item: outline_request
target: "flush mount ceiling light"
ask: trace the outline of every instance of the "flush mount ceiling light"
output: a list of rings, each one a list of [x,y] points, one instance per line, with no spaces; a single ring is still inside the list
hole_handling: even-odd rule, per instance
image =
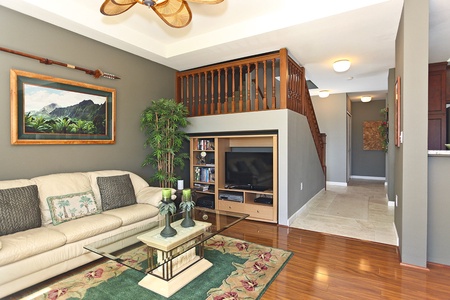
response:
[[[325,98],[329,96],[329,91],[327,90],[323,90],[319,91],[319,97],[321,98]]]
[[[333,69],[337,72],[343,72],[347,71],[350,67],[351,63],[349,60],[345,59],[341,60],[339,60],[334,62],[333,65]]]
[[[362,98],[361,96],[361,101],[364,102],[370,102],[372,98],[369,96],[363,96]]]

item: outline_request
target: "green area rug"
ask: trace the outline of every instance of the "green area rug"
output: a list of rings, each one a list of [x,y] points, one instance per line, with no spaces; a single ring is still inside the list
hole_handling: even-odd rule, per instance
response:
[[[205,258],[214,264],[213,266],[169,298],[170,300],[201,299],[225,300],[242,299],[259,299],[267,288],[291,257],[292,253],[288,251],[264,246],[218,235],[206,242],[205,251]],[[51,285],[44,294],[36,295],[33,299],[93,299],[98,300],[105,299],[131,299],[135,300],[144,299],[168,299],[138,285],[138,283],[145,275],[135,270],[129,268],[114,261],[110,261],[94,266],[89,270],[73,276]],[[132,251],[131,259],[138,253],[147,253],[143,246]]]

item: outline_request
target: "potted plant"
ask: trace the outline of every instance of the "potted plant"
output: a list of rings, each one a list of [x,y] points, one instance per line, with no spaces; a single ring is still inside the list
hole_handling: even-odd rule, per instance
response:
[[[175,167],[184,168],[184,159],[188,159],[188,154],[181,152],[183,146],[183,142],[188,139],[187,134],[180,129],[190,124],[187,120],[188,112],[187,108],[182,104],[175,101],[176,100],[163,98],[151,101],[151,106],[145,109],[141,116],[141,128],[147,137],[144,146],[153,148],[153,152],[147,155],[145,160],[143,166],[152,165],[156,170],[155,174],[151,178],[153,182],[158,182],[160,187],[169,188],[173,188],[178,179],[175,173]]]

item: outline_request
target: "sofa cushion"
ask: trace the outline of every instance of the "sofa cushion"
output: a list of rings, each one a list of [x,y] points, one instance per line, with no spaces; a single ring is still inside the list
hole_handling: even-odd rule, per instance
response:
[[[73,220],[69,222],[65,222],[60,224],[56,226],[50,225],[48,226],[53,230],[55,230],[65,235],[68,243],[72,243],[84,239],[109,231],[120,227],[122,223],[121,219],[110,215],[100,214],[96,214]]]
[[[159,214],[159,209],[155,206],[144,204],[137,204],[134,205],[123,207],[112,210],[105,211],[103,214],[107,215],[111,215],[121,219],[122,221],[122,226],[131,224],[147,219],[149,219]]]
[[[127,171],[115,170],[105,170],[101,171],[86,172],[85,174],[89,179],[91,183],[91,188],[94,193],[95,198],[99,205],[99,207],[102,207],[101,201],[102,201],[99,189],[97,182],[97,177],[107,177],[120,175],[129,174],[132,182],[135,193],[136,194],[145,187],[149,186],[147,182],[137,175],[133,173]]]
[[[53,225],[57,225],[64,222],[83,217],[89,215],[96,214],[102,211],[97,207],[97,203],[94,198],[94,195],[92,191],[87,191],[87,192],[68,194],[69,195],[54,196],[48,197],[47,200],[50,210]]]
[[[0,251],[0,266],[12,263],[56,248],[62,246],[66,243],[66,238],[64,234],[44,227],[40,227],[0,237],[2,248]]]
[[[41,217],[39,207],[39,199],[37,185],[30,185],[28,186],[5,189],[0,189],[0,236],[9,234],[34,228],[41,226]]]
[[[4,180],[0,181],[0,189],[6,189],[11,188],[22,187],[31,185],[35,185],[35,183],[33,180],[27,179],[18,179],[14,180]]]
[[[139,192],[137,193],[136,197],[137,203],[145,204],[149,204],[154,206],[157,207],[162,199],[162,190],[165,188],[157,187],[153,187],[149,186],[144,188]],[[176,191],[175,189],[171,189],[172,193],[172,199],[175,200],[176,196],[174,195]]]
[[[106,177],[97,177],[97,182],[99,189],[102,201],[102,208],[104,211],[134,204],[136,204],[136,198],[134,190],[129,174],[122,175]]]
[[[88,177],[82,173],[74,172],[76,173],[62,173],[43,176],[33,178],[33,181],[37,184],[39,191],[41,215],[42,219],[42,224],[46,225],[52,223],[51,213],[47,202],[47,198],[57,196],[83,192],[91,190],[90,182]]]

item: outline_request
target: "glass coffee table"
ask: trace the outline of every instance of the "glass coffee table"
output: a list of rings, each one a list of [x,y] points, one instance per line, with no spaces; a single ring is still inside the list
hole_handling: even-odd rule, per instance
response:
[[[151,223],[145,226],[121,233],[111,237],[84,246],[85,249],[134,269],[147,275],[138,284],[165,297],[169,297],[213,265],[204,258],[204,242],[228,228],[246,218],[248,214],[235,213],[201,208],[195,208],[192,212],[192,217],[195,222],[195,226],[187,228],[180,226],[184,216],[182,212],[172,215],[171,225],[177,232],[176,236],[164,238],[159,234],[165,225],[164,218],[160,216],[160,220]]]

